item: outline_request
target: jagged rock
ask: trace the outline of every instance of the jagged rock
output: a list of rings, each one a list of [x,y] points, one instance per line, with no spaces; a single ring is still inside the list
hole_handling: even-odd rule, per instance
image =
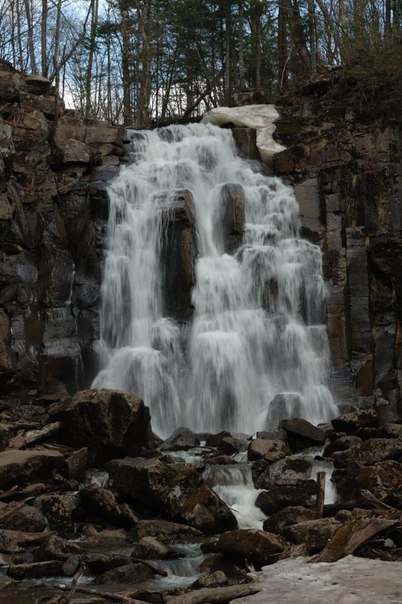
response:
[[[353,412],[345,413],[334,419],[331,422],[335,429],[340,432],[344,432],[347,434],[353,434],[358,428],[369,427],[378,427],[378,417],[376,411],[373,409],[367,409]]]
[[[20,531],[40,532],[46,528],[46,520],[42,513],[37,509],[29,505],[25,505],[16,502],[6,503],[0,502],[0,527]]]
[[[224,502],[220,500],[208,486],[197,471],[186,467],[178,467],[174,464],[166,464],[157,459],[131,458],[113,460],[107,463],[106,467],[116,489],[136,501],[168,515],[172,518],[179,518],[198,529],[210,533],[219,532],[237,527],[237,522],[233,514]]]
[[[88,469],[89,462],[88,447],[83,447],[83,448],[76,450],[66,459],[66,463],[68,468],[68,474],[70,478],[80,481],[83,480]]]
[[[260,439],[258,438],[251,441],[248,448],[248,458],[250,461],[260,459],[270,462],[276,462],[290,454],[290,450],[285,442],[281,440],[276,440]]]
[[[47,561],[14,565],[9,566],[7,573],[9,577],[19,580],[34,579],[39,579],[45,577],[63,575],[63,565],[62,561],[52,560],[51,561]]]
[[[324,548],[327,544],[335,530],[341,525],[341,523],[332,518],[320,518],[318,519],[312,519],[288,526],[285,530],[285,536],[291,541],[297,544],[306,543],[309,554],[316,553]]]
[[[317,483],[313,480],[303,480],[293,484],[275,485],[268,491],[264,491],[259,494],[255,503],[265,514],[270,515],[288,506],[297,506],[310,507],[314,502],[314,497],[317,493]]]
[[[39,478],[47,478],[54,472],[63,472],[65,468],[64,456],[60,453],[56,451],[36,449],[30,450],[22,450],[10,449],[0,453],[0,488],[4,489],[15,484],[24,484],[28,480],[35,480]]]
[[[194,200],[191,192],[187,190],[175,192],[175,193],[161,200],[163,229],[161,257],[163,262],[163,287],[166,310],[166,314],[181,322],[189,320],[192,315],[192,304],[191,297],[193,288],[195,284],[195,264],[198,253],[198,248],[195,221],[195,211]]]
[[[83,488],[79,493],[80,499],[87,514],[92,515],[99,516],[107,521],[124,528],[130,528],[138,522],[138,518],[124,506],[118,505],[116,498],[112,492],[101,487],[96,484],[92,484]]]
[[[63,539],[56,535],[51,535],[46,538],[34,553],[34,561],[37,562],[53,560],[65,561],[72,555],[80,555],[83,551],[81,547],[76,543]]]
[[[154,559],[154,560],[167,558],[171,557],[170,550],[164,544],[159,541],[154,537],[150,536],[146,536],[141,538],[138,543],[134,545],[134,548],[132,552],[132,557],[150,560]]]
[[[296,452],[315,445],[323,444],[325,440],[326,436],[325,432],[304,419],[298,418],[292,419],[285,419],[280,422],[280,427],[286,431],[289,445],[292,451]]]
[[[136,564],[129,564],[109,570],[96,577],[96,584],[106,584],[110,583],[115,584],[127,583],[134,584],[142,582],[153,577],[153,572],[150,567],[143,564],[138,563]]]
[[[261,566],[272,563],[277,560],[284,552],[287,546],[287,542],[277,535],[259,530],[236,530],[227,532],[220,536],[216,545],[216,549],[230,556],[238,557],[242,557]]]
[[[338,438],[330,443],[324,450],[323,455],[325,457],[331,457],[334,452],[340,451],[344,451],[362,442],[362,439],[356,436],[350,435]]]
[[[200,442],[196,435],[188,429],[183,427],[179,427],[168,439],[166,439],[163,443],[160,448],[161,451],[168,451],[187,450],[194,447],[198,446]]]
[[[402,454],[402,442],[397,439],[374,438],[358,444],[344,451],[340,451],[333,453],[332,457],[336,467],[353,466],[351,467],[369,466],[382,461],[390,459],[394,459],[398,460]]]
[[[77,446],[88,446],[92,457],[99,461],[124,454],[131,455],[153,444],[149,412],[142,400],[133,394],[111,390],[87,390],[78,393],[70,400],[57,409],[56,415],[62,422],[62,436],[71,444]]]
[[[40,507],[41,510],[46,517],[49,523],[49,526],[64,535],[71,535],[75,533],[74,519],[74,515],[78,509],[79,501],[78,495],[70,494],[63,494],[55,493],[50,495],[41,495],[36,500],[36,505]]]
[[[300,506],[288,506],[273,514],[264,521],[263,528],[266,531],[279,534],[285,537],[287,528],[292,525],[315,519],[316,515],[315,510],[310,509]]]
[[[262,469],[264,470],[255,478],[255,488],[268,489],[276,485],[295,484],[302,480],[307,480],[311,477],[312,469],[312,462],[309,460],[295,455],[291,455],[268,466]]]
[[[202,533],[198,530],[190,526],[162,520],[142,520],[129,532],[129,538],[138,541],[145,537],[156,537],[165,544],[170,544],[178,540],[184,540],[199,537]]]

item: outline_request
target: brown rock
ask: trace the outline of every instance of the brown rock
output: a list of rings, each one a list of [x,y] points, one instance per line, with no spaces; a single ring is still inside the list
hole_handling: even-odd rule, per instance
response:
[[[238,557],[240,556],[259,565],[269,564],[277,561],[287,548],[287,542],[277,535],[259,530],[236,530],[227,532],[220,536],[216,545],[217,550],[222,552],[230,556]]]
[[[294,543],[299,544],[306,543],[307,547],[309,553],[316,553],[324,548],[327,544],[335,530],[341,525],[341,523],[332,518],[320,518],[305,521],[294,525],[288,526],[285,532],[285,536]]]
[[[83,552],[82,548],[76,543],[71,542],[53,534],[46,538],[34,553],[34,558],[35,562],[54,560],[65,561],[72,555],[78,555]]]
[[[128,508],[118,505],[116,498],[112,492],[95,484],[91,485],[82,489],[79,493],[83,506],[87,514],[91,515],[99,516],[107,521],[124,528],[130,528],[136,524],[138,520],[133,513],[130,514]]]
[[[273,514],[264,521],[263,528],[266,531],[286,536],[286,531],[288,527],[298,523],[302,523],[309,520],[313,520],[316,516],[315,510],[310,509],[300,506],[288,506]]]
[[[51,576],[63,575],[63,563],[60,561],[51,560],[53,561],[48,561],[13,565],[9,567],[7,573],[11,578],[19,580],[30,579],[36,579]]]
[[[43,531],[46,527],[46,520],[42,513],[37,509],[31,506],[15,502],[7,503],[0,502],[0,527],[19,531],[38,532]]]
[[[368,410],[362,410],[353,412],[345,413],[334,419],[331,422],[335,429],[340,432],[344,432],[347,434],[351,434],[359,428],[368,427],[378,427],[378,419],[376,411],[373,408]]]
[[[274,440],[258,439],[252,439],[248,448],[248,459],[251,460],[263,459],[269,462],[276,462],[290,454],[290,450],[287,445],[283,440]]]
[[[161,451],[168,451],[187,450],[194,447],[198,446],[200,442],[192,431],[184,427],[180,427],[167,439],[163,443],[160,448]]]
[[[186,525],[160,520],[142,520],[130,531],[129,538],[138,541],[144,537],[150,536],[156,537],[165,544],[170,544],[178,540],[184,540],[199,537],[202,533],[194,528]]]
[[[293,452],[296,452],[312,446],[324,443],[326,435],[324,431],[308,422],[307,420],[299,418],[295,418],[293,419],[288,419],[282,420],[279,426],[286,431],[289,445]]]
[[[153,572],[150,567],[143,564],[138,563],[136,564],[129,564],[112,569],[103,573],[96,578],[96,584],[106,584],[110,583],[115,584],[127,583],[134,584],[142,582],[153,577]]]
[[[179,467],[175,464],[166,464],[157,459],[131,458],[109,461],[106,466],[116,489],[133,500],[160,511],[172,518],[179,518],[198,529],[210,533],[219,532],[237,527],[237,522],[232,512],[222,500],[210,489],[197,471],[186,467]]]
[[[132,394],[120,391],[108,390],[87,390],[78,393],[58,409],[57,416],[62,422],[62,434],[69,444],[82,447],[87,446],[96,462],[121,455],[133,455],[144,447],[152,446],[153,441],[150,423],[149,411],[140,398]]]
[[[28,480],[32,481],[41,478],[47,478],[55,471],[62,473],[65,469],[64,455],[56,451],[36,449],[30,450],[20,450],[10,449],[0,453],[0,488],[4,489],[15,484],[23,484]]]
[[[345,451],[336,452],[332,456],[336,467],[357,466],[369,466],[388,459],[400,459],[402,452],[402,440],[394,439],[374,438],[356,445]]]
[[[73,517],[79,505],[79,495],[54,493],[50,495],[41,495],[36,500],[36,504],[39,506],[49,522],[49,526],[63,534],[69,535],[73,534],[75,530]]]
[[[171,557],[169,549],[162,543],[154,537],[150,536],[146,536],[141,538],[138,543],[134,547],[134,549],[131,555],[135,558],[140,558],[146,560],[154,560],[167,558]]]
[[[288,506],[296,506],[311,507],[314,502],[314,497],[317,492],[317,483],[313,480],[302,480],[295,484],[275,485],[268,491],[264,491],[259,494],[255,503],[265,514],[270,515]]]

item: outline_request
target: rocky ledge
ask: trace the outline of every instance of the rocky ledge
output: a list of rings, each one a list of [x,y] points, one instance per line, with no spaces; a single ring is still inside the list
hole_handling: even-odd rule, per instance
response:
[[[41,400],[1,412],[0,453],[0,561],[3,571],[0,586],[8,600],[31,602],[63,602],[63,590],[68,602],[145,602],[161,604],[193,604],[207,602],[226,602],[255,593],[261,589],[252,572],[285,559],[306,556],[313,562],[335,562],[350,554],[396,562],[402,560],[402,421],[394,404],[379,398],[374,409],[345,412],[327,425],[314,426],[303,419],[284,419],[273,433],[262,432],[253,437],[225,432],[199,436],[182,427],[164,442],[152,433],[148,408],[137,396],[119,391],[86,390],[62,401],[49,404]],[[243,510],[235,488],[249,490],[249,507]]]

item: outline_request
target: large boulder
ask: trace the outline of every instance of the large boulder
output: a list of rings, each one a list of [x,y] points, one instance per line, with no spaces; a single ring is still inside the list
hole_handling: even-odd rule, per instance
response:
[[[280,460],[290,453],[290,450],[287,445],[283,440],[273,440],[256,438],[252,440],[248,448],[248,459],[251,460],[263,459],[268,462],[275,462]]]
[[[289,445],[293,452],[296,452],[312,446],[322,445],[324,443],[326,436],[326,432],[318,427],[315,426],[306,420],[301,418],[296,418],[292,419],[283,419],[279,426],[286,431]]]
[[[265,514],[270,515],[288,506],[297,506],[310,507],[313,505],[317,491],[317,483],[313,480],[301,480],[294,484],[276,485],[272,487],[269,491],[262,491],[258,496],[256,502],[256,506],[260,508]]]
[[[198,529],[208,533],[214,533],[237,528],[237,521],[231,510],[210,488],[196,470],[177,464],[167,464],[157,459],[131,458],[109,461],[106,465],[115,488],[132,500],[164,514],[173,519],[178,519]]]
[[[68,443],[74,446],[81,447],[87,446],[95,461],[99,462],[123,455],[134,455],[143,449],[153,445],[153,439],[150,424],[150,417],[149,410],[140,398],[133,394],[120,391],[102,389],[98,390],[92,390],[80,391],[70,400],[63,404],[56,410],[55,414],[62,422],[61,434]]]
[[[264,521],[263,528],[266,531],[284,536],[288,527],[300,523],[310,520],[313,520],[316,516],[315,510],[310,509],[300,506],[288,506],[273,514]]]
[[[374,438],[358,444],[344,451],[339,451],[332,454],[335,466],[340,467],[352,466],[353,467],[370,466],[376,463],[390,459],[399,460],[402,455],[402,440],[396,439]]]
[[[331,420],[331,422],[336,431],[352,434],[359,428],[374,427],[378,427],[378,417],[376,411],[373,409],[365,409],[361,410],[344,413],[337,417]]]
[[[283,459],[271,464],[263,469],[255,478],[255,484],[256,488],[265,489],[269,489],[275,485],[295,484],[301,480],[307,480],[311,477],[312,471],[312,462],[305,458],[294,455],[289,455]]]
[[[288,545],[286,541],[277,535],[261,530],[235,530],[226,532],[220,536],[216,545],[216,549],[232,557],[242,557],[261,566],[275,562],[285,551]]]

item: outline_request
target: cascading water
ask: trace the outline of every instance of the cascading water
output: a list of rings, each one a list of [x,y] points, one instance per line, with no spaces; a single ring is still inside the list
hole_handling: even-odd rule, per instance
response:
[[[314,422],[324,421],[335,414],[335,405],[327,385],[330,366],[325,321],[325,289],[322,276],[321,253],[318,247],[299,238],[298,206],[291,188],[276,178],[264,175],[238,156],[231,132],[213,125],[170,126],[153,132],[131,132],[132,164],[123,168],[109,189],[110,205],[108,246],[102,289],[101,334],[102,367],[92,386],[134,391],[150,406],[154,431],[166,436],[181,424],[198,431],[216,431],[228,429],[250,433],[274,427],[282,417],[299,416]],[[191,193],[194,201],[199,254],[196,266],[196,284],[192,291],[193,317],[189,324],[183,325],[164,315],[162,243],[166,228],[163,217],[163,204],[183,190]],[[245,222],[242,245],[231,255],[225,253],[225,214],[223,201],[226,183],[232,183],[244,198]]]

